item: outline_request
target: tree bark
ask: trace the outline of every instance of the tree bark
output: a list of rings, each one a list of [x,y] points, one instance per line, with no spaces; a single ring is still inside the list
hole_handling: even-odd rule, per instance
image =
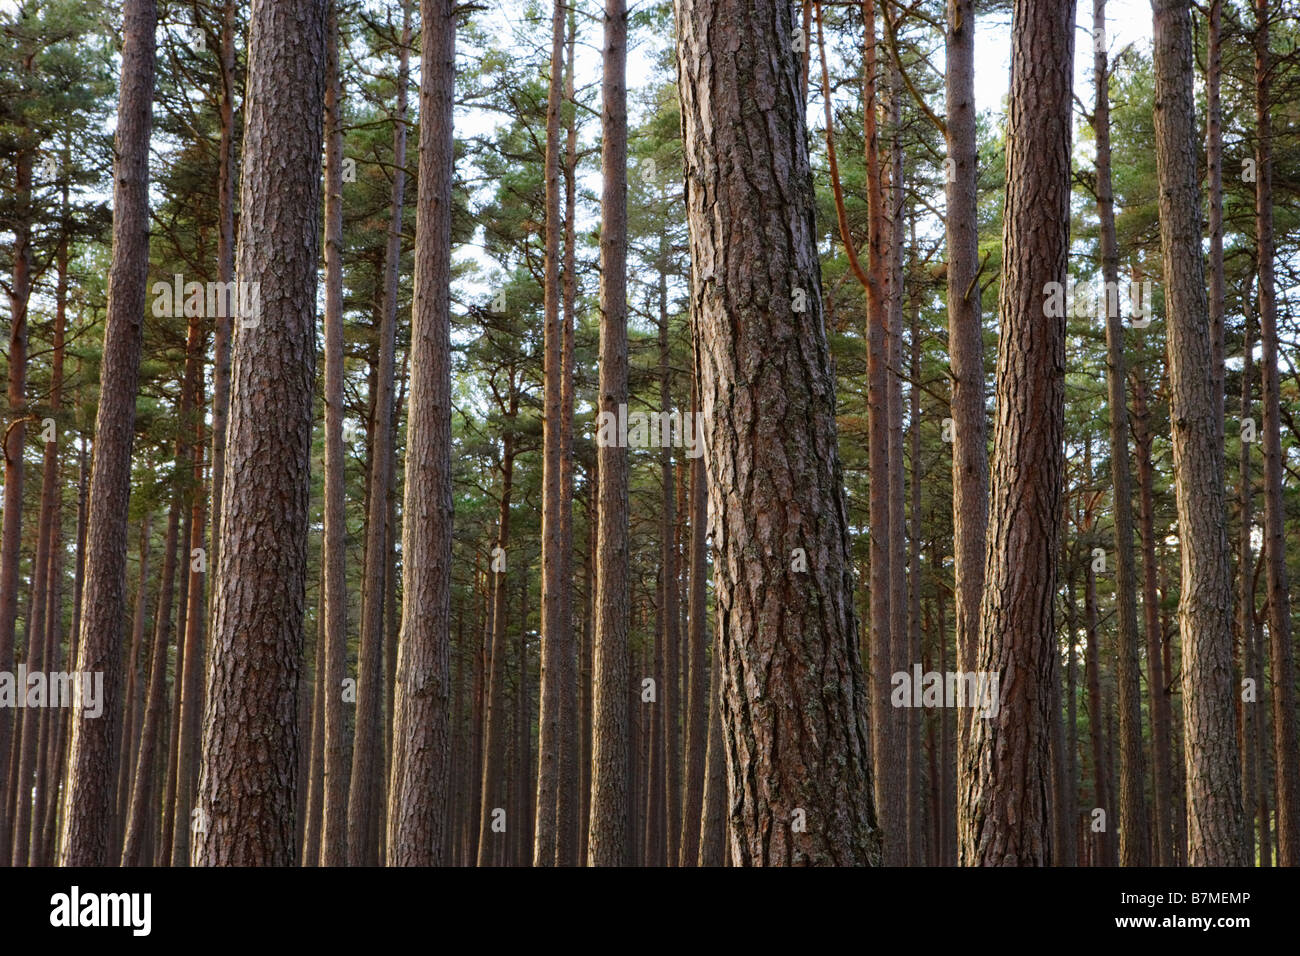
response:
[[[98,866],[107,865],[120,727],[119,699],[125,601],[125,575],[131,458],[149,258],[148,163],[152,116],[157,9],[154,0],[126,0],[118,123],[115,138],[112,263],[110,267],[107,315],[95,433],[94,463],[89,492],[85,590],[77,662],[78,670],[103,673],[104,715],[96,719],[73,715],[60,863],[66,866]]]
[[[588,841],[588,866],[617,866],[630,864],[628,761],[629,751],[628,576],[628,449],[612,443],[597,448],[599,462],[596,626],[593,655],[593,725],[591,801]],[[602,88],[602,166],[599,393],[596,412],[616,415],[628,397],[626,270],[627,236],[627,113],[626,98],[627,10],[625,0],[605,0]]]
[[[394,706],[394,738],[387,824],[387,863],[392,866],[436,865],[447,857],[450,841],[441,824],[441,810],[448,792],[449,734],[449,633],[452,536],[450,325],[451,212],[454,161],[452,117],[456,13],[452,0],[421,0],[421,42],[420,139],[410,378],[403,531],[403,599]]]
[[[1193,865],[1242,865],[1247,862],[1242,839],[1239,762],[1235,733],[1231,659],[1232,637],[1231,585],[1224,505],[1224,452],[1216,424],[1212,337],[1204,316],[1208,315],[1202,255],[1193,90],[1193,47],[1189,0],[1154,0],[1155,137],[1166,304],[1175,483],[1182,564],[1179,611],[1182,657],[1189,861]]]
[[[980,632],[980,606],[983,595],[989,488],[985,398],[985,378],[978,235],[978,147],[974,80],[975,0],[949,0],[945,42],[946,147],[947,151],[946,201],[947,292],[952,459],[954,602],[957,670],[974,671]],[[965,773],[971,714],[962,708],[957,711],[959,773]],[[965,801],[959,801],[959,812],[965,812]]]
[[[1146,866],[1150,865],[1149,830],[1144,791],[1144,745],[1142,728],[1132,507],[1132,490],[1128,443],[1127,380],[1123,322],[1119,307],[1118,284],[1119,255],[1116,235],[1111,174],[1109,75],[1105,27],[1106,0],[1093,0],[1095,110],[1092,119],[1096,140],[1096,174],[1102,274],[1106,289],[1100,295],[1105,308],[1111,476],[1114,513],[1115,598],[1118,622],[1116,643],[1121,757],[1119,807],[1120,861],[1123,866]],[[1117,290],[1113,299],[1109,296],[1110,289]]]
[[[1284,512],[1278,359],[1277,307],[1274,273],[1274,246],[1272,176],[1271,77],[1273,62],[1269,47],[1270,0],[1255,0],[1255,99],[1257,118],[1256,155],[1256,225],[1263,408],[1264,494],[1264,547],[1271,663],[1275,773],[1277,793],[1277,849],[1279,866],[1300,866],[1300,744],[1297,733],[1294,651],[1291,636],[1291,608],[1286,554]]]
[[[1074,4],[1068,0],[1014,0],[1013,9],[1003,273],[1000,296],[1001,331],[997,365],[998,387],[987,560],[977,670],[998,676],[1000,697],[996,716],[973,717],[961,791],[962,862],[969,865],[1046,865],[1052,861],[1048,814],[1050,690],[1056,655],[1054,605],[1063,473],[1065,320],[1047,309],[1047,284],[1065,282],[1068,251]]]
[[[571,585],[564,577],[563,537],[561,524],[562,412],[564,326],[560,306],[560,127],[565,34],[564,3],[557,0],[552,4],[551,43],[544,168],[545,231],[544,296],[544,438],[542,488],[543,501],[541,539],[542,562],[541,651],[538,762],[534,866],[554,866],[558,853],[571,854],[567,839],[561,849],[557,832],[558,787],[562,745],[559,678],[562,658],[571,651],[571,634],[565,634],[562,591]]]
[[[208,671],[198,807],[191,861],[197,865],[289,865],[297,860],[294,818],[297,791],[299,670],[302,653],[313,392],[316,359],[315,318],[327,12],[326,0],[255,0],[250,14],[248,80],[237,275],[241,282],[257,282],[261,300],[255,326],[242,318],[233,338],[232,387],[215,611]]]
[[[814,199],[797,58],[787,51],[793,23],[788,5],[770,0],[678,0],[676,7],[692,275],[692,300],[702,364],[701,401],[718,567],[718,607],[733,860],[739,865],[878,864],[881,853],[873,800],[865,691],[852,603],[853,575],[836,435],[834,384],[822,315],[822,294],[814,231]],[[719,57],[709,40],[720,28],[749,39]]]

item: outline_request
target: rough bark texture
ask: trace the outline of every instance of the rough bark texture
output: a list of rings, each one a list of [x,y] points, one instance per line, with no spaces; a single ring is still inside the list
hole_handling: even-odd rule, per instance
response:
[[[231,401],[218,568],[192,860],[196,865],[289,865],[295,862],[299,671],[302,654],[313,391],[316,357],[315,318],[326,40],[326,0],[255,0],[251,12],[237,272],[240,281],[260,283],[260,316],[240,320],[234,334]]]
[[[1065,321],[1046,309],[1047,284],[1064,282],[1068,252],[1074,3],[1067,0],[1015,0],[1013,5],[1010,101],[1008,123],[1006,209],[1003,230],[1004,261],[1000,297],[1001,330],[997,366],[998,385],[984,602],[976,670],[997,676],[1001,702],[995,716],[973,716],[964,768],[961,862],[972,865],[1044,865],[1051,862],[1048,811],[1051,680],[1056,656],[1054,600],[1063,471]]]
[[[628,450],[613,443],[596,449],[599,465],[596,604],[593,665],[592,771],[590,821],[588,835],[588,864],[596,867],[630,864],[629,734],[628,593]],[[602,90],[602,165],[599,395],[596,412],[616,414],[628,396],[626,269],[627,217],[627,117],[626,94],[627,12],[625,0],[605,0]]]
[[[1155,138],[1167,318],[1166,322],[1175,482],[1182,572],[1178,618],[1181,637],[1189,859],[1192,865],[1245,865],[1232,677],[1232,597],[1224,505],[1224,452],[1215,421],[1213,353],[1204,280],[1193,90],[1193,47],[1189,0],[1154,0]]]
[[[157,10],[155,0],[127,0],[124,6],[124,37],[118,122],[115,138],[112,261],[109,274],[107,315],[95,433],[95,450],[88,505],[87,560],[77,664],[79,670],[103,673],[104,714],[95,720],[73,712],[60,858],[61,866],[98,866],[107,864],[121,715],[118,707],[125,607],[127,528],[132,448],[149,255],[148,161],[151,130]]]
[[[407,445],[403,512],[403,598],[394,705],[394,737],[387,826],[387,861],[389,865],[435,865],[444,861],[450,842],[441,823],[448,787],[449,741],[449,642],[452,533],[450,335],[451,211],[454,156],[452,114],[456,22],[452,0],[421,0],[421,38],[420,142]]]
[[[879,833],[872,799],[865,695],[852,602],[853,578],[836,435],[834,384],[824,329],[813,198],[797,60],[787,45],[793,26],[788,5],[767,0],[679,0],[676,7],[692,267],[692,309],[698,320],[704,436],[718,559],[718,606],[732,854],[738,865],[871,864],[880,862]]]

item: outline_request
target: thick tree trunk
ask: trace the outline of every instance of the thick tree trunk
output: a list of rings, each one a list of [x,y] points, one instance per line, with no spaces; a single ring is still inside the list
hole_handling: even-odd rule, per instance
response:
[[[1189,0],[1154,0],[1155,137],[1166,304],[1174,468],[1182,567],[1179,610],[1187,781],[1189,862],[1193,865],[1245,865],[1238,757],[1233,721],[1231,586],[1224,504],[1224,452],[1216,423],[1212,339],[1205,317],[1208,313],[1202,255],[1193,89],[1193,47]]]
[[[103,673],[104,714],[97,719],[73,714],[60,863],[69,866],[107,865],[120,723],[119,701],[125,601],[125,574],[131,458],[149,255],[148,165],[151,128],[157,10],[155,0],[126,0],[120,98],[115,143],[112,262],[109,273],[108,304],[95,433],[94,464],[89,493],[85,593],[77,660],[78,670]]]
[[[996,715],[973,716],[961,790],[965,809],[961,814],[963,864],[1044,866],[1052,861],[1048,819],[1050,690],[1056,655],[1054,601],[1063,473],[1065,320],[1047,307],[1047,284],[1065,282],[1068,249],[1074,4],[1068,0],[1017,0],[1013,3],[1010,104],[1008,122],[1006,209],[1003,230],[1004,263],[1000,297],[1001,330],[997,367],[998,388],[986,574],[977,670],[998,678],[999,702]]]
[[[421,43],[420,138],[416,238],[403,532],[403,599],[394,706],[394,738],[387,821],[387,861],[389,865],[434,865],[446,860],[450,841],[439,821],[448,790],[449,726],[449,630],[452,535],[450,336],[451,203],[454,156],[452,119],[456,13],[451,0],[421,0]]]
[[[882,855],[872,797],[865,691],[852,603],[853,577],[836,435],[834,383],[821,311],[823,302],[814,231],[814,199],[797,58],[786,51],[793,24],[788,5],[767,0],[677,0],[678,56],[686,150],[687,205],[693,266],[692,310],[698,321],[704,438],[719,559],[718,604],[732,855],[739,865],[875,864]],[[710,38],[720,26],[750,41],[725,58],[714,55]]]
[[[259,284],[261,306],[256,319],[241,318],[233,341],[232,388],[215,611],[207,679],[202,758],[192,858],[196,865],[289,865],[297,860],[294,815],[297,789],[299,668],[302,654],[313,391],[316,359],[315,320],[327,12],[326,0],[255,0],[250,16],[248,83],[237,273],[241,282]]]

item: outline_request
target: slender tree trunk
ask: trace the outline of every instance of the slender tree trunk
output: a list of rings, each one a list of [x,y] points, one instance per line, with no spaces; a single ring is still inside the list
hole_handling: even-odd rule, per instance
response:
[[[983,865],[1047,865],[1052,859],[1048,821],[1050,687],[1056,656],[1054,601],[1063,473],[1065,320],[1048,307],[1047,285],[1065,282],[1068,252],[1074,4],[1068,0],[1014,0],[1001,299],[1001,329],[997,367],[998,388],[986,577],[977,670],[998,676],[1000,697],[996,716],[973,716],[969,750],[963,763],[962,862]]]
[[[15,193],[16,203],[10,296],[11,325],[8,355],[7,416],[3,431],[4,481],[2,532],[0,539],[0,672],[13,673],[15,662],[15,641],[22,540],[22,515],[26,419],[27,311],[32,284],[31,273],[31,201],[34,149],[24,144],[15,160]],[[10,774],[19,728],[12,708],[0,708],[0,863],[9,862],[13,819],[8,810],[16,796],[16,782]],[[30,71],[33,56],[29,52],[24,64]]]
[[[452,0],[421,0],[421,44],[420,137],[413,309],[403,531],[403,619],[398,651],[394,715],[394,739],[387,819],[387,864],[410,866],[441,864],[448,855],[450,839],[439,823],[448,788],[449,726],[449,627],[452,536],[450,329],[451,204],[454,156],[452,119],[456,13]]]
[[[882,858],[872,793],[866,698],[852,601],[853,577],[836,433],[834,383],[821,311],[823,300],[813,224],[814,196],[797,59],[784,52],[794,26],[788,5],[767,0],[677,0],[678,47],[692,262],[692,302],[702,366],[701,401],[719,567],[718,604],[732,855],[740,865],[875,864]],[[746,38],[752,55],[718,57],[711,51],[710,32],[721,21]],[[789,132],[769,137],[770,124]]]
[[[510,514],[515,453],[514,436],[518,391],[511,375],[509,408],[505,416],[502,458],[502,478],[496,547],[492,556],[492,626],[490,631],[489,664],[485,721],[481,794],[482,804],[479,816],[478,866],[490,866],[499,840],[492,830],[493,810],[502,806],[507,791],[504,770],[505,740],[505,678],[506,660],[508,576],[505,563],[509,546]],[[520,621],[520,631],[526,630],[526,621]],[[522,819],[515,824],[522,827]]]
[[[1094,865],[1113,866],[1116,861],[1112,858],[1109,833],[1114,823],[1113,791],[1105,744],[1105,706],[1102,695],[1101,678],[1101,654],[1095,574],[1090,562],[1085,569],[1085,616],[1088,646],[1088,655],[1085,667],[1088,696],[1089,723],[1094,779],[1094,808],[1104,811],[1104,829],[1094,837]]]
[[[1163,640],[1158,591],[1158,571],[1155,546],[1154,491],[1154,468],[1151,456],[1152,438],[1149,425],[1148,386],[1144,369],[1138,372],[1134,390],[1134,427],[1138,468],[1139,498],[1139,520],[1143,567],[1143,606],[1153,758],[1153,800],[1156,860],[1160,866],[1175,866],[1173,823],[1174,814],[1171,745],[1171,707],[1164,663]]]
[[[1251,483],[1250,442],[1241,440],[1239,456],[1239,513],[1240,519],[1237,594],[1237,612],[1243,662],[1241,677],[1253,680],[1256,672],[1256,645],[1253,577],[1254,561],[1252,540],[1253,522],[1253,491]],[[1259,733],[1257,717],[1262,689],[1257,681],[1254,699],[1242,702],[1241,741],[1243,764],[1243,805],[1246,828],[1247,847],[1253,862],[1255,833],[1255,816],[1258,805],[1258,779],[1260,770],[1256,757],[1256,739]],[[1243,365],[1241,379],[1240,418],[1242,422],[1252,417],[1253,335],[1249,305],[1250,287],[1249,281],[1243,295]]]
[[[57,607],[50,607],[48,596],[54,584],[50,576],[52,548],[63,546],[55,535],[56,515],[61,505],[59,486],[59,444],[57,419],[49,418],[56,425],[53,439],[44,443],[40,508],[37,541],[33,564],[32,610],[28,635],[28,674],[44,672],[51,653],[46,638],[48,614],[57,613]],[[28,711],[22,723],[19,754],[12,856],[12,864],[16,867],[28,862],[32,840],[32,829],[40,823],[41,792],[39,766],[39,742],[46,734],[50,716],[48,708],[34,712]],[[49,416],[58,416],[61,404],[68,256],[67,228],[61,234],[57,252],[56,311],[53,340]],[[66,184],[63,189],[63,209],[66,215],[68,191]]]
[[[947,290],[952,461],[954,598],[957,670],[974,671],[980,633],[980,606],[983,595],[989,487],[985,399],[985,379],[978,235],[978,151],[974,78],[974,48],[976,28],[974,0],[949,0],[945,36],[946,156],[946,206]],[[957,709],[959,789],[964,793],[972,710]],[[967,812],[964,798],[959,802],[959,815]]]
[[[321,841],[323,829],[324,741],[325,650],[323,605],[318,599],[317,610],[317,628],[314,653],[313,690],[311,713],[311,737],[306,816],[301,865],[305,867],[319,866]],[[323,599],[323,565],[318,594]]]
[[[1192,33],[1189,0],[1154,0],[1155,136],[1166,303],[1174,467],[1182,570],[1179,613],[1181,639],[1190,861],[1192,865],[1243,865],[1246,861],[1242,838],[1239,761],[1233,724],[1231,585],[1224,505],[1224,452],[1215,410],[1222,402],[1214,398],[1213,341],[1207,324],[1200,317],[1208,314],[1203,269],[1194,112]]]
[[[315,316],[327,14],[326,0],[255,0],[251,11],[240,228],[237,274],[263,292],[256,319],[242,317],[233,341],[232,390],[214,620],[206,683],[206,708],[192,861],[197,865],[289,865],[297,859],[294,814],[297,794],[299,669],[302,655],[313,390],[316,359]]]
[[[593,729],[591,802],[588,841],[588,866],[614,866],[630,864],[628,765],[629,746],[628,583],[628,449],[609,442],[596,449],[599,463],[596,630],[593,657]],[[602,190],[600,248],[601,261],[600,304],[601,315],[598,412],[618,418],[620,406],[627,405],[628,392],[626,272],[627,220],[627,115],[626,96],[627,10],[625,0],[605,0],[602,88]]]
[[[571,649],[571,634],[564,633],[562,590],[572,585],[565,578],[561,509],[562,412],[564,327],[560,306],[560,127],[565,34],[564,3],[558,0],[553,3],[544,172],[545,217],[544,312],[544,442],[543,461],[541,653],[538,762],[534,866],[554,866],[558,850],[567,856],[572,850],[567,844],[561,851],[557,829],[558,788],[562,743],[560,723],[559,679],[562,659]]]
[[[1300,739],[1297,735],[1294,651],[1291,636],[1291,614],[1285,536],[1278,360],[1277,310],[1274,271],[1273,201],[1272,186],[1271,74],[1273,63],[1269,48],[1270,0],[1255,0],[1255,95],[1257,119],[1256,154],[1256,225],[1263,408],[1264,494],[1264,550],[1267,584],[1268,626],[1273,687],[1273,721],[1278,823],[1277,830],[1278,862],[1281,866],[1300,866]]]
[[[349,824],[351,800],[365,799],[349,781],[350,759],[342,686],[347,674],[348,608],[346,563],[345,452],[342,426],[344,413],[343,296],[342,251],[343,232],[342,187],[343,180],[342,89],[339,58],[340,35],[337,0],[330,0],[326,51],[324,196],[325,208],[324,250],[325,256],[324,373],[325,425],[323,579],[323,601],[325,653],[325,774],[324,829],[320,860],[322,866],[341,866],[349,863],[350,843],[364,844],[364,833]],[[354,747],[365,748],[359,725]],[[362,723],[358,707],[357,723]]]
[[[716,861],[706,865],[700,857],[702,827],[696,822],[704,820],[704,807],[711,704],[708,656],[708,598],[707,585],[708,563],[707,490],[704,455],[691,458],[690,507],[690,554],[688,631],[689,659],[685,737],[686,771],[679,866],[717,865]],[[690,415],[697,416],[700,410],[697,366],[692,377]]]
[[[151,824],[157,809],[151,800],[156,784],[157,757],[165,748],[161,747],[167,701],[166,677],[168,650],[172,629],[172,608],[176,570],[182,493],[176,489],[170,508],[164,545],[164,557],[153,640],[146,705],[140,746],[133,776],[121,857],[121,866],[139,866],[154,862],[154,857],[145,855],[145,845],[152,830]],[[180,828],[186,828],[188,820],[181,817]]]
[[[148,599],[148,562],[152,514],[146,514],[141,523],[139,559],[139,578],[133,624],[131,647],[127,661],[126,694],[122,741],[119,751],[119,768],[117,790],[117,818],[114,849],[120,860],[127,819],[133,772],[138,755],[140,728],[142,724],[143,697],[142,690],[144,682],[140,664]]]
[[[1142,730],[1131,484],[1128,442],[1127,381],[1123,322],[1119,307],[1118,282],[1119,255],[1115,229],[1114,204],[1111,177],[1110,117],[1105,19],[1106,0],[1093,0],[1093,18],[1095,106],[1092,120],[1096,139],[1096,173],[1102,276],[1105,286],[1100,297],[1105,309],[1111,475],[1114,522],[1115,593],[1117,617],[1117,669],[1121,755],[1119,807],[1120,861],[1124,866],[1147,866],[1150,862],[1148,822],[1144,792],[1144,746]]]
[[[234,279],[235,257],[235,147],[234,98],[237,79],[234,47],[236,0],[226,0],[223,4],[220,64],[222,87],[220,110],[221,128],[219,144],[218,198],[219,210],[218,261],[219,280],[226,284]],[[229,413],[230,367],[232,328],[231,309],[215,318],[212,410],[211,537],[208,564],[214,572],[210,579],[215,587],[215,571],[218,567],[226,455],[226,436]],[[213,613],[215,606],[213,601],[209,606],[209,615]]]
[[[662,502],[661,525],[661,585],[662,637],[664,649],[664,669],[660,712],[663,737],[664,830],[663,863],[675,867],[679,862],[681,826],[681,764],[678,733],[680,688],[680,605],[678,557],[675,541],[677,524],[676,503],[674,499],[674,472],[671,442],[664,442],[661,435],[660,461]],[[658,327],[660,396],[660,414],[667,415],[672,407],[667,278],[667,246],[661,238],[658,289],[659,319]]]
[[[383,743],[384,671],[383,667],[385,580],[387,560],[386,523],[392,479],[392,431],[395,382],[395,342],[405,176],[407,85],[409,54],[404,44],[400,56],[397,104],[394,121],[394,164],[391,213],[385,249],[383,297],[371,438],[360,655],[355,734],[348,805],[348,863],[353,866],[373,866],[379,862],[378,845],[367,837],[382,811],[373,784],[381,781]],[[409,40],[409,11],[404,13],[404,36]],[[341,200],[338,211],[338,240],[342,241]],[[341,314],[338,351],[341,360]]]
[[[108,305],[95,434],[94,468],[89,491],[85,593],[77,662],[78,670],[104,673],[102,699],[109,704],[99,719],[73,715],[60,863],[66,866],[107,865],[113,805],[120,713],[115,702],[119,700],[125,600],[125,574],[131,459],[149,256],[148,165],[151,128],[157,10],[155,0],[125,0],[120,100],[115,143],[112,262],[109,274]]]
[[[183,657],[177,657],[181,667],[174,692],[179,700],[178,742],[170,757],[175,773],[175,803],[169,808],[173,819],[172,841],[161,848],[173,867],[188,866],[194,791],[200,756],[198,752],[205,664],[203,640],[204,624],[204,585],[207,562],[205,550],[206,509],[205,505],[203,451],[204,447],[202,359],[206,351],[206,337],[201,317],[193,317],[189,324],[187,350],[186,387],[190,395],[190,407],[193,415],[194,440],[190,446],[192,458],[192,483],[188,493],[190,497],[190,534],[185,551],[187,589]]]

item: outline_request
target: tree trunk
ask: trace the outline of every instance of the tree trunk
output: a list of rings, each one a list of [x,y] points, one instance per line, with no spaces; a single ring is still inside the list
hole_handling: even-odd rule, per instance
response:
[[[164,547],[164,557],[153,640],[146,706],[138,755],[132,780],[121,858],[121,866],[140,866],[154,862],[153,856],[146,856],[145,848],[157,808],[150,802],[156,785],[157,756],[166,749],[161,747],[167,701],[166,676],[168,652],[172,629],[172,614],[182,493],[176,490],[170,507]],[[188,827],[188,816],[179,819],[179,828]]]
[[[1263,405],[1264,493],[1264,543],[1273,699],[1274,759],[1276,768],[1278,865],[1300,866],[1300,743],[1297,736],[1294,652],[1291,639],[1290,600],[1285,539],[1282,448],[1280,434],[1277,311],[1274,272],[1274,255],[1272,175],[1271,84],[1272,57],[1269,51],[1269,0],[1255,0],[1255,95],[1257,119],[1256,154],[1256,222]]]
[[[157,10],[155,0],[126,0],[120,98],[115,143],[112,262],[109,275],[107,315],[95,433],[94,467],[89,491],[85,593],[77,662],[78,670],[103,673],[103,699],[108,705],[100,719],[73,716],[60,863],[66,866],[106,866],[113,807],[120,714],[115,702],[119,701],[132,447],[149,258],[148,166],[152,114]]]
[[[322,604],[325,623],[325,773],[324,828],[320,860],[322,866],[342,866],[349,862],[350,842],[364,843],[364,833],[349,825],[350,799],[358,798],[348,776],[351,768],[345,704],[341,688],[347,675],[348,595],[346,568],[345,452],[343,434],[344,375],[342,243],[343,239],[342,186],[343,180],[342,89],[338,49],[340,42],[337,2],[330,2],[326,42],[325,133],[325,233],[324,395],[325,419],[323,582]],[[358,732],[354,747],[365,746]]]
[[[1050,689],[1057,651],[1053,617],[1063,474],[1065,320],[1048,309],[1047,285],[1065,282],[1068,252],[1074,4],[1068,0],[1016,0],[1013,4],[1010,102],[1008,121],[1006,209],[1003,228],[1004,261],[1000,297],[1001,330],[997,366],[998,385],[987,566],[977,670],[999,678],[1000,702],[995,716],[972,716],[969,748],[964,764],[961,861],[969,865],[1047,865],[1052,859],[1048,821]]]
[[[797,58],[784,52],[794,26],[788,5],[767,0],[677,0],[678,47],[692,262],[692,310],[698,321],[704,438],[719,559],[718,606],[733,860],[739,865],[877,864],[881,853],[873,799],[865,691],[852,601],[853,577],[836,433],[834,385],[822,315],[822,293],[814,230],[814,198]],[[736,55],[714,56],[709,37],[718,22],[751,39]]]
[[[571,635],[564,632],[562,591],[572,584],[564,578],[563,540],[561,523],[562,411],[564,328],[560,305],[560,120],[565,36],[564,3],[557,0],[552,5],[551,51],[547,108],[544,176],[545,214],[544,315],[544,438],[542,492],[543,500],[541,542],[542,557],[541,650],[538,762],[534,866],[554,866],[559,849],[557,831],[558,788],[561,741],[559,687],[561,661],[571,650]],[[566,856],[572,851],[567,842],[562,851]]]
[[[679,866],[718,865],[716,861],[706,864],[700,858],[702,828],[697,821],[704,820],[707,746],[709,741],[711,701],[708,656],[708,596],[707,587],[708,559],[707,494],[704,455],[691,459],[690,506],[690,550],[688,631],[689,659],[685,737],[686,771]],[[698,365],[692,375],[690,414],[699,414]]]
[[[452,117],[456,13],[451,0],[421,0],[421,41],[420,140],[416,237],[403,533],[403,598],[394,706],[394,737],[387,820],[387,864],[410,866],[441,864],[449,852],[449,838],[439,823],[448,788],[449,728],[449,632],[452,532],[450,337],[451,198],[454,157]]]
[[[978,234],[978,149],[974,78],[975,0],[949,0],[945,42],[946,147],[947,151],[946,201],[947,289],[952,460],[954,600],[957,670],[974,671],[980,633],[980,606],[983,594],[989,487],[985,399],[985,379]],[[966,709],[957,709],[959,788],[964,791],[971,717]],[[967,802],[959,800],[959,812],[965,812]]]
[[[1119,307],[1118,282],[1119,253],[1116,236],[1111,171],[1109,81],[1105,35],[1105,0],[1093,0],[1095,110],[1092,119],[1096,140],[1096,174],[1102,274],[1105,287],[1100,296],[1105,308],[1111,475],[1114,516],[1115,595],[1118,622],[1116,647],[1120,734],[1120,783],[1119,804],[1120,862],[1125,866],[1148,866],[1150,862],[1148,823],[1144,792],[1144,745],[1142,729],[1131,486],[1126,395],[1127,378],[1123,323]]]
[[[493,810],[502,806],[506,791],[504,769],[505,739],[505,689],[508,577],[504,564],[498,572],[497,558],[505,562],[509,545],[510,511],[515,453],[514,440],[518,394],[512,373],[510,384],[509,406],[503,421],[502,479],[496,547],[492,556],[492,626],[490,631],[489,670],[486,701],[481,794],[482,804],[479,816],[478,866],[492,865],[499,835],[492,832]],[[526,630],[526,621],[520,621],[520,631]],[[517,820],[515,826],[520,827],[524,821]]]
[[[629,745],[628,584],[628,450],[611,442],[597,448],[599,466],[596,624],[593,657],[593,729],[591,802],[588,841],[588,866],[614,866],[630,864],[628,768]],[[628,402],[628,378],[626,276],[627,216],[627,117],[626,96],[627,10],[625,0],[605,0],[602,88],[602,191],[600,244],[601,270],[599,305],[601,312],[598,413],[618,416],[620,407]]]
[[[1164,664],[1163,639],[1157,581],[1154,517],[1154,468],[1151,456],[1152,435],[1150,431],[1146,373],[1143,368],[1138,373],[1134,391],[1134,429],[1138,467],[1139,495],[1139,519],[1143,566],[1143,605],[1153,757],[1153,801],[1156,857],[1160,866],[1175,866],[1173,822],[1174,815],[1171,746],[1171,706]]]
[[[1195,865],[1242,865],[1247,862],[1242,839],[1239,758],[1233,724],[1231,585],[1224,505],[1224,452],[1216,423],[1212,336],[1203,316],[1208,314],[1203,269],[1193,90],[1193,47],[1189,0],[1154,0],[1155,137],[1166,304],[1174,466],[1182,571],[1179,611],[1181,637],[1190,864]]]
[[[297,791],[299,670],[302,653],[313,392],[316,358],[315,319],[327,11],[326,0],[255,1],[251,14],[237,276],[264,292],[254,326],[242,317],[233,341],[232,390],[214,619],[208,672],[198,807],[192,858],[196,865],[289,865],[296,861],[294,815]]]

